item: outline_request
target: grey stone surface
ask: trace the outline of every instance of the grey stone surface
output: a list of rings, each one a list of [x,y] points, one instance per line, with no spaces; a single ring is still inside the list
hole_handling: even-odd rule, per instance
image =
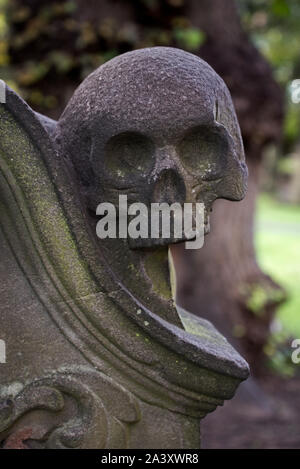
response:
[[[239,201],[244,196],[247,174],[239,128],[228,90],[218,75],[202,59],[173,48],[151,48],[128,53],[115,58],[92,73],[75,92],[58,123],[36,114],[8,87],[6,103],[0,105],[0,206],[1,278],[0,338],[6,341],[7,363],[0,366],[0,440],[3,447],[150,448],[198,448],[200,443],[199,420],[233,395],[238,384],[248,376],[248,365],[210,323],[176,307],[172,298],[168,265],[168,248],[176,239],[131,241],[124,239],[97,239],[95,232],[96,221],[95,208],[102,201],[117,203],[118,194],[127,194],[129,203],[136,202],[204,202],[208,214],[213,201],[221,197]]]

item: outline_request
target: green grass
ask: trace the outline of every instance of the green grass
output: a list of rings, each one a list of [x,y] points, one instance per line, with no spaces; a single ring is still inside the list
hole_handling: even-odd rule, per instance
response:
[[[285,288],[288,294],[289,298],[278,310],[277,316],[286,332],[294,337],[300,337],[300,206],[283,204],[264,194],[259,197],[256,221],[256,233],[255,240],[259,264],[265,272],[269,273],[273,278]]]

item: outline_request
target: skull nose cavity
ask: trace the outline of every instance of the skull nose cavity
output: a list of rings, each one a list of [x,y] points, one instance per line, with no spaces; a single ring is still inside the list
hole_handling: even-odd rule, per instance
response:
[[[166,203],[171,204],[177,202],[181,204],[185,202],[186,195],[186,191],[184,182],[182,178],[178,172],[174,169],[165,169],[160,172],[157,179],[155,183],[152,200],[155,203]]]

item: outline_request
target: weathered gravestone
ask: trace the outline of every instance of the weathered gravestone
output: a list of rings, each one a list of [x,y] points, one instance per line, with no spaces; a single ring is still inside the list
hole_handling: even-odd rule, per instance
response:
[[[2,447],[62,448],[198,448],[200,443],[199,423],[201,418],[232,397],[239,383],[248,376],[248,366],[211,324],[175,307],[171,293],[166,252],[173,239],[155,240],[97,239],[95,229],[96,223],[95,208],[102,200],[116,204],[119,194],[127,194],[129,202],[204,202],[207,213],[216,197],[239,201],[244,195],[246,170],[239,128],[228,90],[217,74],[204,62],[194,55],[173,48],[150,48],[121,55],[102,66],[89,76],[76,91],[58,123],[36,114],[10,89],[6,87],[6,103],[0,104],[0,240],[1,252],[0,275],[0,339],[6,342],[6,362],[0,364],[0,438]]]

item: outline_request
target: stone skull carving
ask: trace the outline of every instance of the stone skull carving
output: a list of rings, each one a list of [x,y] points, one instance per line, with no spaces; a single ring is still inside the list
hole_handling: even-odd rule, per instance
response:
[[[64,153],[72,161],[78,176],[83,197],[92,214],[101,201],[110,202],[117,206],[119,194],[128,195],[128,203],[142,202],[148,207],[153,202],[181,203],[190,202],[203,202],[205,206],[205,231],[209,231],[209,215],[213,202],[218,198],[240,200],[244,197],[247,173],[239,128],[229,93],[223,81],[209,65],[196,56],[178,49],[157,47],[129,52],[114,59],[99,68],[86,79],[72,97],[57,126],[56,138]],[[155,304],[159,296],[158,306],[160,313],[171,308],[172,312],[164,317],[178,325],[177,314],[173,309],[168,277],[167,247],[164,252],[158,246],[168,246],[178,240],[171,238],[118,240],[120,248],[116,248],[116,240],[101,240],[102,249],[107,248],[110,263],[123,282],[132,291],[136,291],[136,280],[139,279],[139,299]],[[152,289],[156,282],[165,285],[164,291],[170,306],[160,303],[162,289]],[[120,273],[120,250],[133,270],[123,269]],[[146,247],[152,249],[151,253],[140,252],[134,253],[129,250]],[[149,281],[138,274],[145,271]],[[166,272],[164,282],[160,275],[162,270]],[[146,293],[141,298],[141,291]]]
[[[86,79],[73,96],[58,124],[58,137],[75,166],[81,182],[81,186],[89,208],[94,211],[102,200],[116,202],[118,193],[127,194],[130,202],[142,202],[149,206],[151,202],[204,202],[208,214],[214,201],[218,198],[240,200],[244,197],[247,172],[239,128],[229,93],[223,81],[206,63],[194,55],[173,48],[150,48],[127,53],[112,60],[97,70]],[[171,240],[163,239],[159,243],[170,244]]]

